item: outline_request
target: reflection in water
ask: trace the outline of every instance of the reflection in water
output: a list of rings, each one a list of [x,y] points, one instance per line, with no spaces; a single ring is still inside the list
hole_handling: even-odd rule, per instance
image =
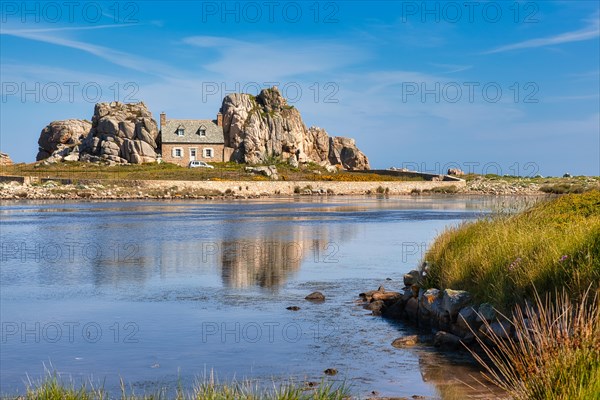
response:
[[[221,255],[223,284],[228,287],[241,288],[256,285],[269,288],[280,286],[289,274],[299,269],[305,250],[303,242],[274,240],[274,238],[258,238],[252,241],[223,241]]]
[[[443,380],[458,368],[447,360],[417,358],[413,352],[397,352],[389,345],[398,333],[384,321],[365,314],[363,307],[351,307],[355,294],[383,283],[388,287],[400,289],[403,274],[417,265],[419,254],[405,254],[403,245],[427,243],[445,227],[476,216],[487,206],[488,199],[413,197],[382,199],[359,197],[328,197],[293,201],[276,199],[239,202],[96,202],[85,203],[33,202],[10,204],[0,208],[2,238],[0,264],[0,313],[3,321],[30,326],[50,324],[99,324],[105,334],[98,343],[89,343],[81,333],[72,342],[63,328],[63,340],[22,341],[18,332],[3,344],[0,354],[0,394],[21,390],[24,376],[40,377],[42,364],[49,361],[66,376],[107,376],[107,389],[119,393],[119,376],[134,383],[154,381],[190,384],[203,369],[212,369],[226,378],[234,376],[269,381],[293,376],[318,382],[326,368],[338,368],[338,378],[356,385],[356,392],[389,391],[390,395],[447,395],[460,386]],[[272,341],[269,330],[257,341],[227,333],[234,327],[278,327]],[[139,329],[136,343],[115,341],[113,328],[132,321]],[[327,301],[321,304],[303,303],[299,313],[282,311],[316,289],[327,295]],[[206,326],[221,329],[205,341]]]
[[[223,240],[220,244],[220,264],[222,277],[224,285],[228,287],[241,288],[255,285],[266,288],[275,288],[285,284],[287,278],[300,269],[301,263],[309,257],[317,261],[321,258],[330,256],[331,252],[326,249],[335,247],[340,240],[349,240],[355,228],[349,225],[345,226],[336,226],[337,229],[328,229],[321,227],[314,229],[309,229],[300,225],[289,225],[286,233],[278,232],[264,232],[254,238],[239,238],[235,240]],[[330,241],[332,237],[340,239],[335,242]]]
[[[416,350],[419,358],[419,365],[423,381],[434,385],[441,399],[446,400],[461,400],[466,398],[481,399],[502,399],[506,394],[501,389],[486,382],[476,364],[474,364],[473,359],[465,352],[442,353],[432,350],[426,349]]]

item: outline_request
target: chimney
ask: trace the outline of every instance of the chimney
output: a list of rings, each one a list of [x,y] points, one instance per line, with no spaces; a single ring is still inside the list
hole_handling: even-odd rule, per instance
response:
[[[165,127],[166,123],[166,114],[163,112],[161,112],[160,117],[160,130],[161,130]]]
[[[220,111],[217,115],[217,126],[222,127],[223,125],[223,116],[221,112]]]

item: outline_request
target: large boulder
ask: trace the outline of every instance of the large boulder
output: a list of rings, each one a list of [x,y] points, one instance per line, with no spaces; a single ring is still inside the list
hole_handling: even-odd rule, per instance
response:
[[[159,143],[159,132],[157,122],[152,117],[151,113],[143,102],[130,104],[118,102],[100,103],[96,104],[92,121],[92,128],[84,143],[83,152],[106,158],[119,156],[130,163],[136,163],[151,162],[156,160]]]
[[[370,169],[368,158],[356,147],[355,140],[351,138],[341,137],[330,137],[329,156],[329,162],[333,165],[341,165],[348,170],[366,170]]]
[[[248,94],[232,94],[225,97],[220,110],[223,116],[223,126],[225,145],[234,149],[232,157],[234,161],[256,164],[264,162],[272,157],[279,157],[284,160],[294,157],[301,163],[313,162],[323,165],[341,165],[353,169],[369,169],[367,157],[359,151],[352,139],[344,138],[336,138],[332,140],[324,129],[316,127],[306,128],[300,113],[294,106],[290,106],[277,88],[273,88],[265,89],[256,97]]]
[[[36,158],[37,161],[43,160],[50,157],[56,151],[66,147],[73,147],[79,144],[89,133],[92,127],[92,123],[86,120],[74,119],[67,119],[69,120],[54,121],[47,125],[41,132],[38,141],[39,149]]]
[[[70,161],[120,163],[132,163],[136,164],[156,161],[159,153],[160,140],[158,126],[151,113],[143,102],[137,103],[132,103],[110,102],[112,103],[96,103],[91,123],[85,120],[77,120],[55,121],[42,130],[38,143],[40,148],[37,159],[50,163],[62,161]]]

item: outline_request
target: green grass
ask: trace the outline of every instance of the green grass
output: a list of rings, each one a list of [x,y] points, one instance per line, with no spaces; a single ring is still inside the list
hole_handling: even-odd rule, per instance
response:
[[[290,381],[281,384],[273,383],[271,387],[263,387],[253,381],[234,381],[224,384],[218,382],[212,374],[197,383],[190,390],[186,390],[179,385],[175,388],[168,388],[164,387],[151,393],[137,394],[132,390],[128,390],[122,380],[120,396],[112,396],[100,385],[95,385],[91,382],[76,384],[71,380],[62,379],[57,373],[47,372],[45,377],[36,382],[29,382],[24,396],[17,396],[13,399],[38,400],[101,400],[115,398],[126,400],[145,400],[166,399],[189,400],[319,400],[340,400],[350,398],[349,390],[344,383],[337,384],[323,380],[319,383],[299,385]]]
[[[240,181],[270,180],[264,176],[252,174],[245,171],[246,164],[239,164],[234,162],[210,163],[215,169],[199,168],[188,168],[169,163],[161,163],[135,164],[108,166],[81,162],[62,162],[50,165],[36,164],[17,164],[9,166],[3,166],[0,173],[4,175],[25,176],[32,176],[44,178],[59,178],[76,180],[151,180],[196,181],[207,180]],[[325,168],[313,163],[305,164],[295,169],[286,162],[277,157],[271,157],[267,162],[259,165],[275,165],[282,180],[293,181],[406,181],[423,180],[419,178],[399,177],[366,173],[341,171],[337,173],[328,173]]]
[[[487,358],[482,357],[475,352],[471,351],[475,358],[484,366],[488,380],[502,388],[514,399],[553,400],[580,400],[597,399],[600,394],[600,313],[598,292],[586,291],[577,301],[572,301],[567,290],[562,290],[552,298],[548,297],[544,300],[536,295],[533,306],[529,306],[524,309],[516,308],[510,322],[516,334],[505,340],[492,332],[484,338],[476,337]],[[489,327],[488,323],[484,321],[484,326]]]
[[[525,298],[532,298],[534,287],[543,295],[567,286],[574,297],[580,295],[591,285],[596,290],[600,285],[600,191],[594,190],[581,194],[571,194],[537,204],[525,211],[515,214],[498,214],[449,229],[438,236],[424,258],[429,264],[427,284],[433,287],[469,290],[477,303],[488,302],[507,313],[516,304],[522,304]]]

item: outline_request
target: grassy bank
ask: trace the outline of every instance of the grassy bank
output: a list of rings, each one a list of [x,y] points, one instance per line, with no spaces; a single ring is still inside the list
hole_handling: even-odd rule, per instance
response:
[[[3,166],[0,172],[5,175],[48,177],[74,179],[147,180],[199,181],[204,180],[250,181],[270,180],[267,177],[245,172],[246,165],[231,162],[223,163],[211,163],[214,167],[213,169],[203,168],[188,168],[169,163],[133,164],[108,166],[81,162],[62,162],[48,165],[39,164],[17,164],[9,166]],[[280,179],[290,181],[341,181],[345,182],[362,181],[422,181],[422,178],[387,176],[368,173],[342,171],[335,173],[326,172],[326,169],[316,164],[307,164],[294,168],[286,163],[276,161],[272,164],[277,166]]]
[[[486,369],[488,379],[504,389],[515,399],[587,399],[598,398],[600,389],[600,191],[595,190],[580,194],[569,194],[536,205],[518,214],[499,214],[450,229],[440,235],[425,256],[428,263],[427,284],[439,288],[463,289],[472,293],[476,303],[489,302],[503,314],[499,319],[510,324],[500,332],[494,331],[488,322],[484,320],[484,334],[475,335],[486,356],[471,351]]]
[[[447,230],[438,237],[424,257],[429,263],[428,284],[434,287],[460,289],[471,291],[477,303],[487,302],[504,311],[509,312],[515,304],[522,303],[525,298],[532,299],[534,286],[542,296],[565,286],[574,297],[582,294],[591,284],[594,290],[600,286],[600,191],[594,190],[581,194],[571,194],[538,204],[523,212],[515,215],[494,215]]]
[[[125,384],[121,381],[121,393],[117,396],[112,395],[104,390],[101,385],[95,385],[91,382],[84,383],[77,385],[71,380],[63,380],[55,373],[48,373],[46,377],[35,383],[29,383],[24,396],[15,396],[14,399],[25,400],[102,400],[115,398],[125,400],[149,400],[166,399],[189,400],[338,400],[350,398],[349,391],[343,384],[335,384],[330,382],[310,383],[299,385],[292,382],[279,384],[275,383],[269,388],[260,387],[257,383],[250,381],[234,381],[227,384],[218,383],[213,376],[208,377],[197,383],[189,391],[180,386],[171,389],[163,388],[150,393],[139,394],[127,389]]]

